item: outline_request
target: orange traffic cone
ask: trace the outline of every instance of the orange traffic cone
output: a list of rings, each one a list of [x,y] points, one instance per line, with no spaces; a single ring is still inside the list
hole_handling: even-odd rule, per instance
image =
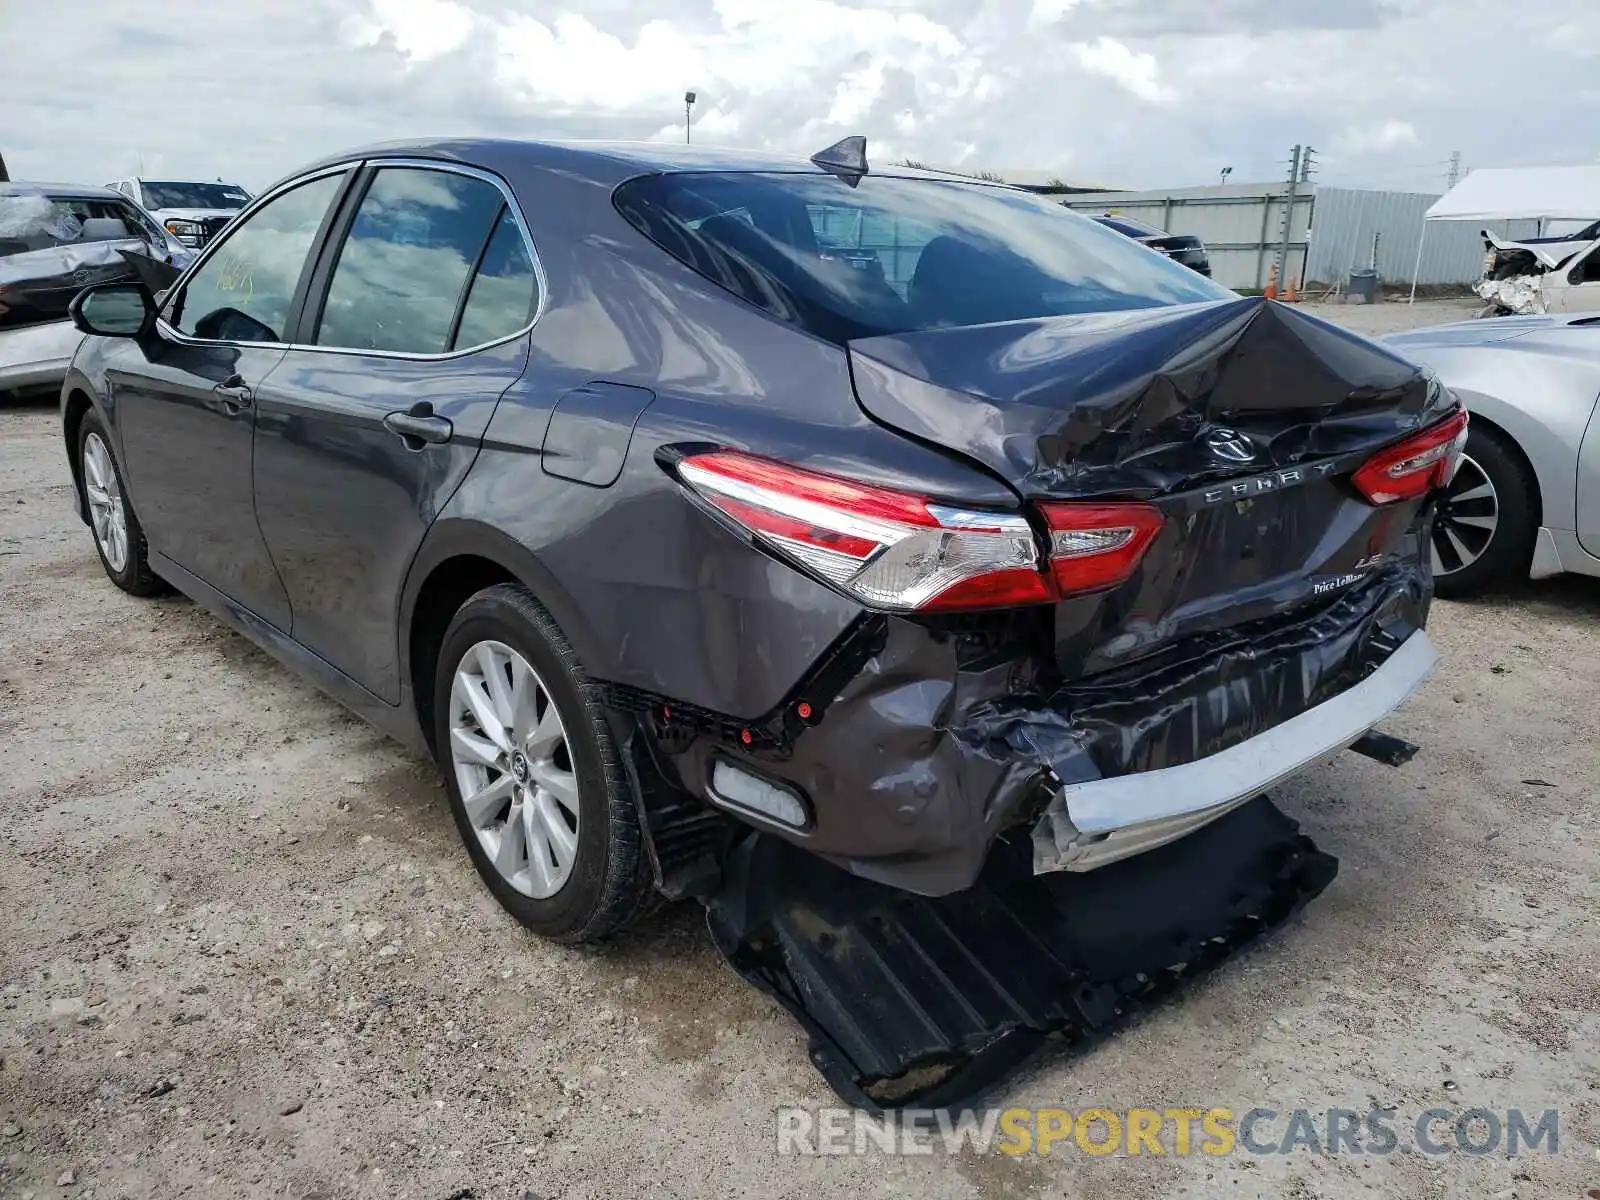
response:
[[[1264,297],[1270,300],[1276,299],[1278,294],[1277,279],[1277,269],[1275,263],[1270,266],[1268,282],[1264,290]]]
[[[1293,303],[1298,301],[1297,289],[1295,283],[1292,279],[1288,285],[1283,298],[1286,302]]]

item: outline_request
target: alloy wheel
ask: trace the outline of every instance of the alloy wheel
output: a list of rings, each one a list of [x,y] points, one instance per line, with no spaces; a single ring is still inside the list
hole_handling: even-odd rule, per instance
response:
[[[1469,456],[1464,456],[1435,514],[1430,551],[1431,568],[1435,576],[1450,575],[1476,562],[1487,551],[1495,536],[1500,516],[1499,497],[1491,480],[1480,464]]]
[[[543,900],[557,893],[569,878],[577,855],[579,830],[578,787],[567,734],[551,694],[525,657],[503,642],[489,640],[476,643],[464,653],[452,680],[449,725],[450,755],[465,812],[483,850],[499,875],[516,891]]]
[[[108,449],[98,433],[90,431],[84,442],[82,459],[85,494],[89,504],[92,527],[101,552],[114,573],[120,573],[127,567],[129,547],[126,514],[119,481]]]

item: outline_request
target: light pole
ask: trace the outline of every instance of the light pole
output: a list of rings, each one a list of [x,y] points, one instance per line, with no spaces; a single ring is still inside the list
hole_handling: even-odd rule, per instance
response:
[[[690,141],[690,134],[691,112],[693,104],[696,102],[696,93],[693,91],[686,91],[684,95],[685,111],[685,140],[687,145]]]
[[[1221,169],[1220,175],[1219,184],[1225,185],[1229,176],[1233,169],[1230,165]]]

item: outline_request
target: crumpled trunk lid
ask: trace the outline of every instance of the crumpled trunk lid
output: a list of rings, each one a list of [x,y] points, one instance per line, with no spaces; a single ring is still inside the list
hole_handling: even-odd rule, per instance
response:
[[[1168,520],[1132,579],[1110,590],[1065,600],[1055,614],[1059,666],[1068,678],[1118,667],[1170,645],[1327,600],[1404,557],[1419,555],[1417,539],[1407,537],[1422,502],[1373,507],[1350,484],[1349,475],[1378,449],[1442,415],[1449,400],[1424,371],[1391,350],[1285,305],[1245,297],[1212,303],[961,327],[858,340],[849,345],[858,400],[879,422],[972,458],[1002,478],[1025,500],[1138,499],[1156,503]]]
[[[1419,425],[1429,400],[1426,376],[1419,367],[1383,346],[1288,306],[1251,297],[1210,303],[997,323],[860,339],[849,344],[859,402],[878,421],[977,459],[1028,497],[1077,498],[1110,494],[1153,495],[1355,450],[1373,450]],[[1250,436],[1255,452],[1246,463],[1222,453],[1204,435],[1219,424]]]

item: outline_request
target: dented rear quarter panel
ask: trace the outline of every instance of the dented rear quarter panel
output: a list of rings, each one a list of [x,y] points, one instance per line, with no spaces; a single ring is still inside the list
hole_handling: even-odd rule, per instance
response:
[[[429,537],[470,541],[489,528],[526,551],[592,677],[742,718],[755,718],[778,704],[822,651],[864,612],[857,603],[766,555],[689,500],[656,458],[663,446],[716,445],[745,449],[808,467],[981,505],[1016,507],[1012,489],[953,454],[913,442],[872,422],[855,403],[845,351],[769,318],[702,279],[635,231],[609,204],[611,186],[637,170],[608,175],[524,172],[507,163],[548,277],[549,299],[530,337],[529,369],[502,397],[473,470]],[[629,429],[606,428],[616,414],[593,410],[562,432],[562,444],[622,445],[627,456],[613,482],[598,487],[565,476],[583,472],[545,445],[552,414],[565,397],[598,381],[649,391]]]

